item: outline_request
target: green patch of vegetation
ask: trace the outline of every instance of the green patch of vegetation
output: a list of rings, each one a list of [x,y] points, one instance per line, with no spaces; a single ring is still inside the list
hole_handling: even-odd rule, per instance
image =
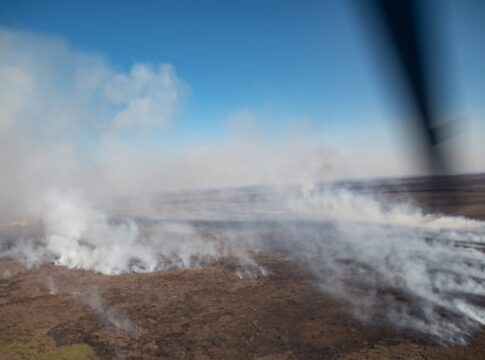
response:
[[[55,347],[49,340],[42,338],[21,338],[8,341],[0,341],[0,359],[25,360],[91,360],[96,359],[95,353],[91,347],[85,344],[77,344]]]

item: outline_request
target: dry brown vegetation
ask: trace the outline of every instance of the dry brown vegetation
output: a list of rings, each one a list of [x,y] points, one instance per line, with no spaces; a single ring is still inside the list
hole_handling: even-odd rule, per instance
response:
[[[419,334],[398,331],[374,319],[373,324],[359,321],[347,303],[338,301],[315,286],[312,275],[283,256],[262,256],[257,260],[272,272],[269,276],[252,279],[241,279],[236,276],[231,258],[201,269],[189,270],[170,270],[151,273],[108,276],[81,270],[71,270],[49,264],[29,270],[10,258],[0,258],[0,359],[30,358],[41,359],[88,359],[96,357],[102,359],[266,359],[485,359],[485,333],[479,333],[465,346],[442,346]],[[430,178],[408,183],[406,188],[381,185],[382,191],[392,196],[411,194],[422,204],[450,213],[462,213],[484,219],[485,180],[481,177],[462,178],[462,184],[469,183],[458,192],[453,190],[455,182],[448,184],[442,179],[432,187]]]

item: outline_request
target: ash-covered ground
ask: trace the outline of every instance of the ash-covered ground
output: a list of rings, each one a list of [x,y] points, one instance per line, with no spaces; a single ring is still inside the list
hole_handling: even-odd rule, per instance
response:
[[[35,221],[22,219],[2,227],[0,242],[0,359],[30,358],[171,359],[476,359],[485,359],[485,288],[484,283],[485,257],[485,175],[337,183],[310,189],[257,187],[253,188],[186,192],[138,197],[99,199],[89,204],[77,194],[54,194],[48,201],[44,218]]]

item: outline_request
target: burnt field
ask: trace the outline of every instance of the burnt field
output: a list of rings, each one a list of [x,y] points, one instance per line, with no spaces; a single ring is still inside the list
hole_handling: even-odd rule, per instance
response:
[[[0,262],[0,359],[231,359],[484,359],[485,353],[483,271],[483,224],[455,216],[485,220],[485,175],[341,183],[333,186],[347,189],[324,197],[306,196],[304,208],[299,201],[291,203],[292,214],[280,211],[290,189],[269,194],[257,188],[172,194],[157,199],[157,207],[142,211],[125,198],[109,205],[116,210],[109,222],[115,226],[133,217],[144,246],[128,242],[126,249],[81,239],[76,246],[57,253],[43,253],[54,243],[35,239],[38,225],[12,225],[2,229],[2,255]],[[420,213],[387,205],[406,202],[423,209]],[[16,248],[17,241],[26,241],[25,248]],[[360,196],[372,196],[375,201],[362,200]],[[37,253],[35,262],[26,256]]]

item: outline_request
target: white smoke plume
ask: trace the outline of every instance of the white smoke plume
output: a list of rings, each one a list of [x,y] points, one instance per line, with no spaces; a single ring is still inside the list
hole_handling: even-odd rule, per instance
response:
[[[303,212],[308,219],[323,220],[326,224],[309,230],[301,226],[298,234],[290,236],[292,251],[318,275],[322,287],[356,306],[357,314],[368,319],[380,319],[407,329],[413,329],[432,336],[444,342],[465,343],[471,334],[485,324],[485,311],[483,307],[485,256],[485,223],[465,218],[422,214],[419,210],[411,207],[381,202],[367,195],[361,195],[347,189],[334,189],[322,192],[306,193],[291,204],[298,213]]]
[[[143,141],[145,134],[168,126],[175,119],[189,87],[179,78],[171,65],[138,63],[126,71],[117,71],[101,56],[76,51],[59,39],[2,29],[0,33],[0,147],[0,255],[14,258],[29,266],[35,266],[45,262],[112,275],[129,272],[145,272],[174,268],[188,269],[202,267],[230,256],[238,261],[237,274],[243,277],[271,275],[269,271],[258,264],[255,254],[287,253],[289,259],[304,265],[313,273],[322,289],[348,301],[371,321],[379,317],[391,325],[423,332],[442,342],[464,343],[483,323],[485,223],[464,218],[425,214],[411,205],[395,205],[348,189],[331,187],[320,190],[308,190],[314,181],[345,175],[344,161],[316,138],[306,142],[288,135],[279,142],[252,134],[234,135],[213,144],[186,148],[166,153],[147,148]],[[220,191],[155,194],[159,191],[259,184],[304,183],[306,191],[288,187],[275,187]],[[88,305],[108,315],[108,322],[120,328],[130,328],[95,298]]]
[[[73,268],[86,269],[110,275],[128,272],[153,271],[165,268],[193,268],[198,267],[210,258],[215,258],[220,250],[217,245],[203,239],[189,225],[174,223],[160,224],[143,233],[135,222],[131,220],[115,222],[109,219],[106,213],[91,206],[76,192],[62,193],[52,193],[47,197],[42,219],[42,235],[36,234],[8,245],[3,254],[20,259],[29,266],[52,260],[55,264]]]
[[[185,209],[176,209],[182,217],[178,219],[148,218],[139,220],[110,219],[106,213],[89,205],[77,193],[53,194],[49,197],[45,211],[44,236],[36,238],[19,239],[2,253],[30,264],[51,261],[62,266],[91,270],[111,275],[129,272],[146,272],[171,268],[187,269],[205,266],[227,256],[234,256],[239,264],[236,273],[242,277],[266,276],[271,273],[259,265],[253,254],[286,253],[290,261],[302,264],[313,272],[321,289],[351,302],[359,316],[371,321],[377,320],[396,326],[425,333],[442,342],[463,343],[485,323],[485,312],[480,301],[485,295],[483,271],[485,267],[485,223],[465,218],[424,214],[411,206],[387,203],[345,188],[329,188],[316,191],[285,191],[284,196],[275,190],[265,189],[264,200],[254,200],[254,192],[239,198],[240,202],[246,200],[253,208],[250,214],[240,205],[231,208],[230,197],[216,203],[221,212],[204,219],[196,210],[192,221],[190,214],[198,204],[191,204]]]
[[[174,125],[190,88],[178,76],[173,66],[169,64],[136,63],[126,71],[117,70],[102,56],[72,49],[63,39],[0,28],[0,166],[2,173],[0,180],[0,218],[2,222],[22,221],[28,215],[37,216],[36,209],[50,190],[67,191],[73,188],[92,194],[133,194],[174,190],[280,182],[307,181],[317,178],[337,176],[341,170],[340,161],[319,137],[293,135],[306,126],[294,125],[295,129],[282,130],[276,139],[259,130],[247,131],[248,125],[257,122],[252,115],[242,110],[227,115],[231,124],[226,138],[208,143],[192,144],[175,149],[165,150],[157,137],[167,128]]]

